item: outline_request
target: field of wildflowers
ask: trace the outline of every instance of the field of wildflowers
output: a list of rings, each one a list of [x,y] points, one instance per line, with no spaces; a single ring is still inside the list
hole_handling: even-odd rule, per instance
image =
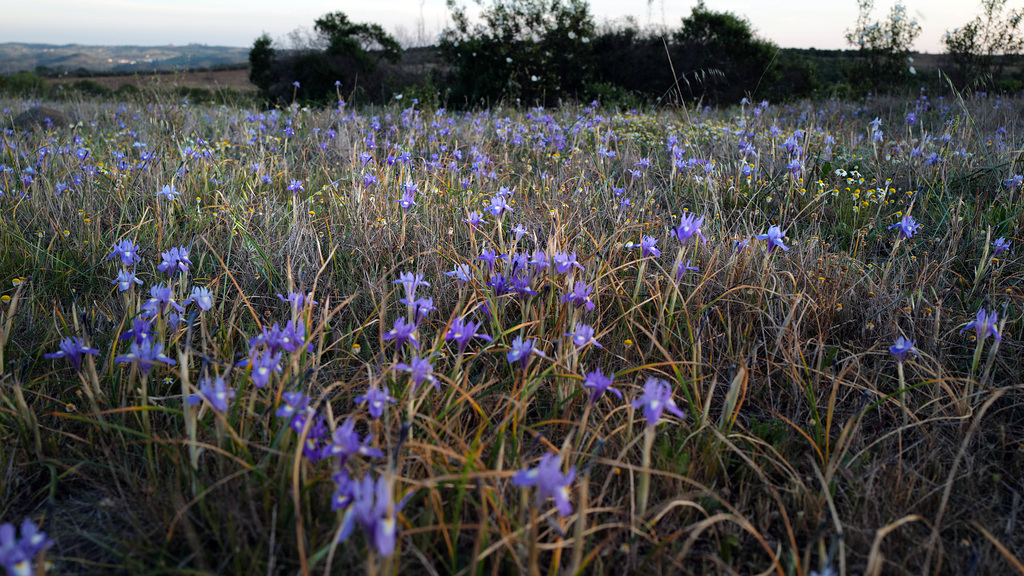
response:
[[[141,104],[83,100],[66,106],[77,124],[3,133],[0,148],[0,565],[20,576],[49,565],[60,574],[661,574],[1003,574],[1024,570],[1024,394],[1020,340],[1024,270],[1016,251],[1022,230],[1021,101],[982,95],[922,96],[888,99],[625,112],[593,106],[455,113],[399,99],[387,108],[254,110],[197,106],[168,97]],[[0,100],[7,120],[37,102]]]

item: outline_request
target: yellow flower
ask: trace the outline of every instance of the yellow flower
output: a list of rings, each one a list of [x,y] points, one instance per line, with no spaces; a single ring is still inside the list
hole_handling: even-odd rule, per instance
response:
[[[630,347],[633,345],[633,341],[632,340],[627,338],[627,339],[624,340],[624,343],[626,347]]]

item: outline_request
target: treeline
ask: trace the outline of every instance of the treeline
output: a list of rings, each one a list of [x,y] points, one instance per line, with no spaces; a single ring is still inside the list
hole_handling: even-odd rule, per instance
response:
[[[330,105],[344,100],[375,104],[397,97],[434,98],[450,108],[499,104],[550,105],[565,101],[600,101],[607,104],[632,106],[700,101],[706,104],[735,103],[744,98],[780,101],[816,97],[856,97],[871,93],[914,91],[924,87],[1015,91],[1021,88],[1021,12],[1005,10],[1006,0],[983,0],[978,17],[945,35],[946,54],[924,74],[919,74],[910,49],[921,29],[898,2],[885,18],[875,19],[873,0],[858,0],[858,18],[845,37],[852,50],[836,51],[783,49],[756,34],[751,23],[739,14],[711,10],[701,1],[676,29],[645,29],[631,20],[597,26],[585,0],[492,0],[475,21],[453,0],[448,0],[452,23],[440,36],[435,55],[419,53],[410,63],[397,44],[379,25],[354,23],[338,11],[316,20],[314,34],[304,46],[278,47],[267,34],[257,39],[250,53],[250,77],[268,104],[285,105],[296,102]]]

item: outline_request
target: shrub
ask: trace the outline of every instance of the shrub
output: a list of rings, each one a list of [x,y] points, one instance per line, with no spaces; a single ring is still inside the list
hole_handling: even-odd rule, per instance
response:
[[[859,0],[859,14],[855,28],[846,33],[847,42],[858,50],[858,59],[849,69],[848,76],[851,86],[862,92],[870,91],[879,92],[903,87],[914,70],[909,63],[909,54],[913,43],[920,34],[921,28],[916,20],[911,20],[906,17],[906,10],[902,2],[897,2],[892,8],[886,21],[871,20],[875,0]]]
[[[454,23],[443,32],[440,44],[441,55],[453,68],[450,79],[450,96],[456,105],[473,105],[504,100],[530,104],[551,104],[565,98],[582,96],[586,85],[593,72],[591,40],[595,31],[588,4],[580,0],[496,0],[481,13],[482,23],[472,25],[464,8],[456,6],[453,0],[448,1]]]

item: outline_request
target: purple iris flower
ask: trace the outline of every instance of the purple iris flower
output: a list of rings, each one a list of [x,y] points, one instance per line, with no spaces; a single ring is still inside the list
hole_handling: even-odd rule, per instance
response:
[[[593,292],[593,288],[589,286],[583,280],[577,280],[574,285],[572,292],[564,296],[562,300],[563,303],[572,303],[578,308],[585,305],[587,310],[590,311],[594,309],[595,305],[590,296]]]
[[[138,366],[143,375],[147,375],[158,362],[174,366],[177,362],[163,354],[163,343],[153,343],[151,339],[146,339],[141,344],[137,342],[132,342],[129,353],[125,355],[116,357],[114,362],[123,363],[128,363],[135,362]]]
[[[118,339],[124,339],[133,338],[136,343],[141,343],[151,337],[151,329],[152,321],[140,315],[135,317],[133,320],[133,329],[122,334]]]
[[[404,272],[400,274],[399,280],[393,281],[393,284],[402,284],[405,292],[405,297],[399,301],[408,305],[415,300],[415,292],[419,286],[423,286],[430,287],[430,283],[424,281],[424,275],[417,273]]]
[[[175,302],[172,295],[172,291],[170,287],[162,284],[151,287],[150,292],[151,298],[142,305],[142,314],[148,318],[151,318],[162,314],[172,309],[180,313],[184,312],[184,308]]]
[[[888,229],[899,228],[899,234],[901,238],[907,239],[915,235],[918,231],[921,225],[913,219],[913,217],[909,214],[904,215],[900,222],[897,223],[888,227]]]
[[[643,395],[631,403],[632,409],[643,407],[645,417],[649,426],[655,426],[659,421],[663,411],[666,410],[685,420],[685,415],[677,406],[672,398],[671,386],[665,381],[651,376],[646,382]]]
[[[251,364],[251,377],[256,388],[263,388],[268,384],[272,373],[282,373],[282,368],[280,364],[283,354],[279,351],[263,350],[252,357]]]
[[[681,281],[686,272],[689,271],[697,272],[700,270],[695,266],[691,266],[691,261],[688,259],[686,263],[680,262],[676,272],[676,277],[677,283]]]
[[[469,282],[471,278],[470,275],[470,269],[468,264],[455,264],[453,270],[444,274],[447,276],[455,277],[459,282],[464,283]]]
[[[993,256],[998,255],[1004,251],[1008,250],[1012,242],[1004,240],[1006,238],[1000,237],[993,242],[994,251]]]
[[[397,536],[397,522],[395,516],[404,507],[409,495],[397,503],[393,503],[391,487],[384,476],[379,476],[375,482],[368,474],[359,483],[336,474],[335,480],[346,483],[344,487],[339,483],[338,492],[346,492],[341,498],[347,505],[339,532],[338,541],[344,542],[350,537],[356,524],[360,526],[367,541],[381,556],[388,557],[394,552]]]
[[[474,320],[467,321],[462,318],[456,318],[452,323],[448,331],[445,336],[445,340],[454,340],[458,343],[459,353],[463,353],[469,342],[473,338],[479,338],[489,342],[493,342],[493,340],[489,335],[476,332],[480,326]]]
[[[493,250],[489,249],[484,249],[481,253],[481,255],[477,257],[477,260],[482,260],[487,264],[488,268],[488,273],[493,272],[496,261],[498,257]]]
[[[482,215],[479,211],[471,211],[466,219],[463,220],[463,222],[468,223],[472,228],[477,229],[482,225],[487,223],[484,219]]]
[[[304,187],[302,181],[298,180],[291,180],[288,186],[287,185],[287,190],[295,194],[300,193],[298,192],[304,191]]]
[[[281,418],[289,418],[289,424],[297,415],[308,411],[309,398],[304,394],[300,392],[286,392],[281,395],[286,404],[279,407],[274,416]]]
[[[293,352],[300,348],[305,341],[305,325],[303,321],[289,321],[284,329],[280,331],[280,335],[279,344],[281,348],[289,352]]]
[[[1001,341],[1002,337],[997,328],[998,321],[997,312],[994,310],[986,314],[984,308],[980,308],[976,316],[976,319],[965,326],[960,332],[962,334],[973,327],[976,331],[979,342],[991,335],[995,337],[996,341]]]
[[[417,328],[416,323],[407,323],[404,317],[399,317],[394,321],[393,328],[382,336],[382,340],[388,340],[395,339],[396,349],[401,347],[407,340],[414,348],[419,349],[419,343],[414,334]]]
[[[395,369],[410,372],[413,384],[412,391],[414,393],[423,382],[431,383],[438,391],[440,388],[439,382],[433,374],[433,366],[427,358],[421,358],[415,355],[408,364],[404,363],[400,363],[396,365]]]
[[[137,279],[134,273],[126,269],[122,269],[118,274],[117,278],[110,283],[117,285],[119,292],[123,292],[132,288],[135,284],[140,285],[144,284],[141,280]]]
[[[701,240],[706,244],[707,241],[702,232],[701,228],[704,218],[703,216],[699,217],[692,213],[682,214],[680,226],[673,229],[673,231],[680,242],[685,242],[690,238],[696,235]]]
[[[657,241],[654,237],[648,236],[643,236],[641,242],[638,247],[641,247],[641,253],[642,259],[652,255],[656,258],[661,257],[661,251],[655,247]]]
[[[189,267],[192,263],[189,259],[188,249],[184,247],[173,247],[169,251],[161,253],[162,261],[158,266],[158,270],[166,273],[173,278],[177,272],[181,272],[187,276]]]
[[[304,309],[307,305],[314,306],[318,304],[313,298],[313,294],[311,291],[307,294],[300,292],[289,292],[287,296],[278,293],[277,296],[282,302],[288,302],[291,304],[293,311],[298,312]]]
[[[429,313],[436,310],[436,308],[433,304],[432,298],[419,298],[412,303],[414,311],[414,322],[417,326],[424,320]]]
[[[529,362],[531,356],[537,352],[534,347],[535,340],[531,339],[524,340],[520,335],[513,342],[511,350],[507,354],[507,359],[509,363],[514,363],[518,361],[522,370],[525,370]]]
[[[130,240],[122,240],[114,246],[113,252],[105,258],[110,259],[115,257],[119,257],[125,266],[132,266],[142,260],[138,253],[138,247]]]
[[[487,210],[494,216],[499,217],[507,211],[513,211],[505,195],[496,195],[491,200]]]
[[[187,305],[194,302],[198,307],[204,311],[207,311],[211,309],[213,305],[213,296],[211,292],[208,288],[204,287],[194,286],[189,297],[184,304]]]
[[[584,270],[583,266],[577,262],[577,257],[575,252],[568,253],[556,252],[553,259],[555,272],[559,274],[563,274],[569,271],[574,266],[580,270]]]
[[[54,544],[43,532],[39,531],[36,526],[30,519],[26,518],[23,522],[21,528],[21,538],[17,540],[15,526],[10,523],[0,524],[0,565],[5,569],[6,573],[12,576],[26,576],[35,573],[32,564],[32,559],[40,552]]]
[[[561,473],[562,463],[561,455],[548,453],[541,457],[536,468],[531,468],[517,472],[512,479],[513,485],[524,487],[538,487],[537,498],[538,506],[549,498],[553,498],[559,514],[563,517],[568,516],[572,511],[568,488],[573,483],[575,476],[575,467],[571,467],[567,473]]]
[[[906,339],[902,336],[899,336],[896,340],[894,345],[889,348],[890,352],[895,356],[900,363],[904,362],[907,354],[913,352],[916,356],[917,354],[915,347],[915,341]]]
[[[597,342],[594,336],[595,332],[594,328],[586,324],[581,323],[577,323],[575,331],[572,333],[565,333],[564,336],[570,336],[573,343],[577,348],[581,348],[589,344],[592,344],[599,348],[604,348],[601,344]]]
[[[333,434],[331,443],[323,447],[322,457],[339,456],[339,467],[344,466],[349,457],[357,454],[372,458],[383,458],[383,453],[379,450],[369,446],[373,438],[373,433],[369,434],[361,440],[359,434],[355,429],[355,418],[349,417]]]
[[[169,201],[173,201],[181,192],[176,191],[174,187],[169,185],[164,185],[160,191],[156,192],[156,196],[161,196],[165,198]]]
[[[521,239],[529,230],[521,223],[512,229],[512,231],[514,234],[515,242],[518,243]]]
[[[530,276],[521,272],[514,275],[511,280],[512,289],[522,297],[530,296],[534,296],[538,294],[531,286],[531,280]]]
[[[98,349],[86,347],[81,339],[77,337],[68,337],[63,339],[60,343],[58,352],[44,354],[46,358],[51,359],[66,358],[72,365],[76,371],[80,371],[82,358],[84,354],[98,355]]]
[[[614,381],[613,377],[605,376],[601,371],[592,371],[587,373],[583,384],[583,388],[591,390],[590,402],[595,404],[606,391],[612,393],[620,399],[623,398],[622,392],[612,387]]]
[[[190,405],[194,406],[204,399],[218,412],[224,413],[228,407],[228,401],[236,396],[236,391],[232,389],[228,388],[226,381],[220,377],[214,379],[206,378],[200,381],[200,387],[199,394],[194,394],[188,397],[187,401]]]
[[[408,212],[413,206],[419,206],[415,201],[416,189],[408,190],[408,189],[403,192],[401,199],[397,201],[397,202],[403,210],[404,212]]]
[[[392,397],[386,392],[373,385],[368,390],[366,394],[355,398],[357,404],[367,403],[370,416],[374,419],[379,419],[382,415],[386,403],[395,403],[396,399]]]
[[[512,284],[503,274],[495,274],[484,284],[494,289],[496,295],[500,296],[512,290]]]
[[[550,268],[549,260],[545,252],[538,250],[534,252],[532,259],[528,263],[534,266],[537,273],[544,269]]]
[[[781,248],[787,252],[789,248],[783,244],[783,239],[787,234],[781,230],[779,226],[771,226],[766,234],[755,235],[755,238],[761,240],[768,240],[768,251],[770,252],[777,247]]]

